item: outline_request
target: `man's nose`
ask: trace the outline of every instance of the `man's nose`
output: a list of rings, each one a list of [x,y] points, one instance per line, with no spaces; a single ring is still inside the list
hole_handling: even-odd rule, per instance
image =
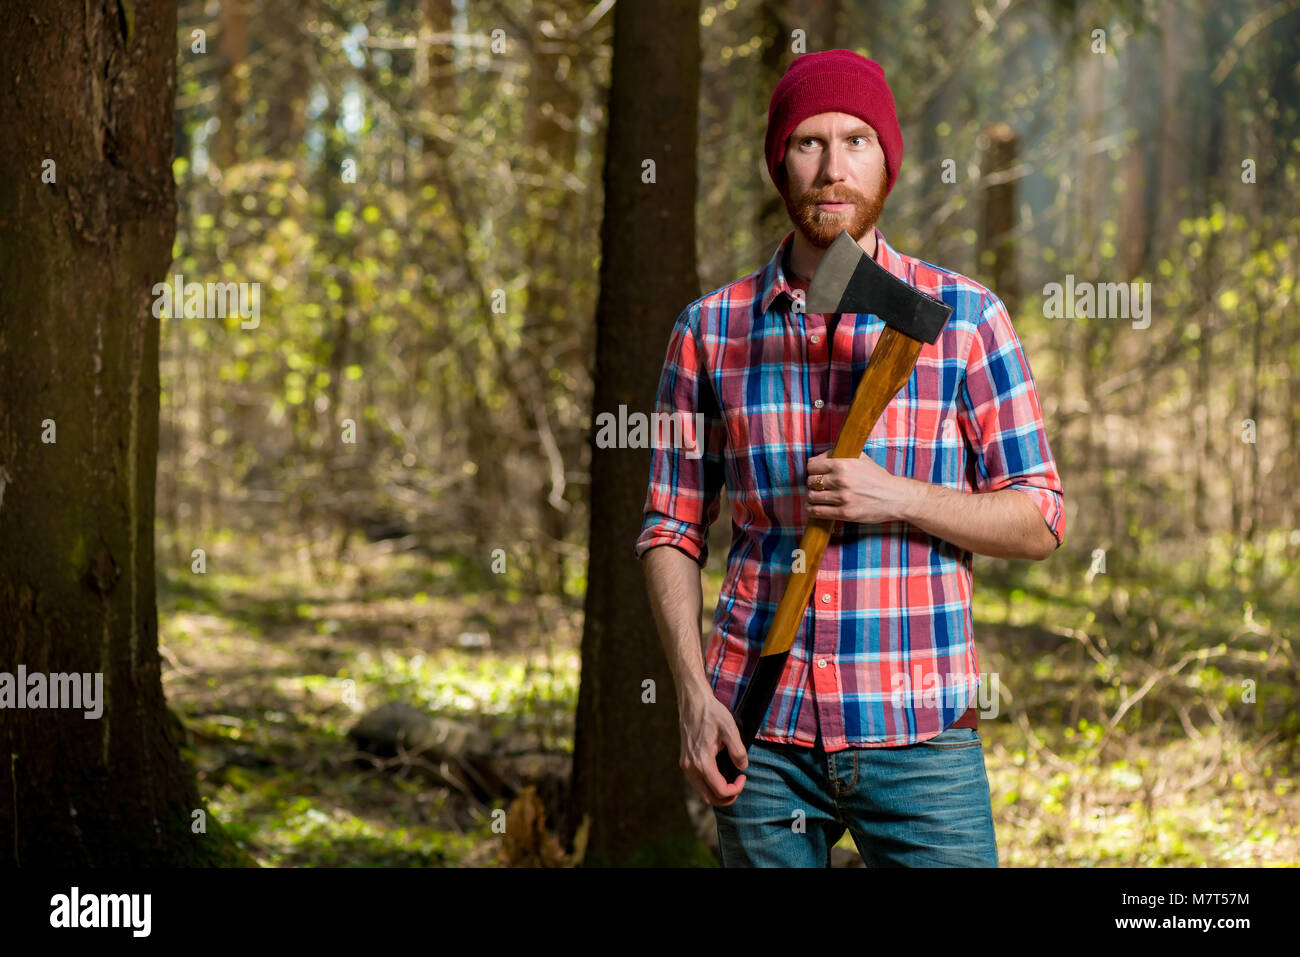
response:
[[[823,166],[823,178],[831,182],[839,182],[845,178],[846,162],[840,154],[839,148],[832,146],[826,150]]]

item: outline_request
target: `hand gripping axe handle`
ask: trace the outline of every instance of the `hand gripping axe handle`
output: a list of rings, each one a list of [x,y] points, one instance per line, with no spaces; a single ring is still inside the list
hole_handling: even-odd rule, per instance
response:
[[[951,306],[912,287],[881,266],[844,229],[824,253],[808,288],[805,313],[873,313],[886,323],[873,350],[831,454],[837,458],[857,458],[885,407],[910,379],[923,344],[935,342],[952,311]],[[747,752],[763,722],[806,609],[835,521],[809,516],[799,547],[804,555],[803,571],[791,572],[755,668],[734,714]],[[724,746],[717,759],[718,768],[729,784],[740,774]]]

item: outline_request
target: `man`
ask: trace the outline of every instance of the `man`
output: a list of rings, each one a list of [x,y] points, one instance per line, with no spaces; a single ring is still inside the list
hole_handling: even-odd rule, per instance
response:
[[[828,866],[831,848],[847,827],[868,866],[998,866],[988,786],[973,704],[980,678],[971,617],[971,553],[1042,561],[1061,544],[1065,526],[1061,483],[1047,441],[1033,377],[1005,308],[992,292],[967,278],[894,251],[874,224],[898,175],[903,148],[892,94],[878,64],[845,49],[798,56],[774,90],[765,140],[768,168],[795,225],[766,266],[692,303],[679,316],[671,336],[654,410],[703,427],[674,446],[654,448],[643,526],[634,551],[645,563],[651,603],[678,687],[682,740],[681,766],[701,798],[714,807],[723,866]],[[843,228],[888,271],[955,308],[936,344],[923,346],[909,384],[891,400],[857,460],[829,457],[883,323],[874,315],[821,316],[801,312],[802,295],[825,249]],[[810,515],[837,520],[798,636],[765,719],[747,758],[732,713],[753,670]],[[724,481],[732,508],[733,538],[707,653],[701,662],[701,570]],[[744,773],[728,786],[715,764],[723,747]]]

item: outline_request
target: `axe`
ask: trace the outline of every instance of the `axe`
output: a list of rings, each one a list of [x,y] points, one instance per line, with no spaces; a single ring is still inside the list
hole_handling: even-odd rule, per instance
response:
[[[872,352],[831,455],[836,458],[858,458],[879,416],[912,375],[922,344],[935,343],[953,308],[905,283],[869,257],[846,230],[842,230],[823,255],[808,288],[804,312],[818,314],[873,313],[886,323]],[[835,521],[809,516],[799,547],[805,556],[805,571],[791,573],[771,624],[755,670],[734,713],[746,751],[750,747],[766,715],[806,609]],[[718,768],[729,784],[740,774],[724,746],[717,759]]]

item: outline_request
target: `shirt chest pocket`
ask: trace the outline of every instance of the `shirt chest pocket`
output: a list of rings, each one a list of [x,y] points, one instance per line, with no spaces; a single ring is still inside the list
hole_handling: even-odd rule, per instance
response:
[[[956,404],[931,400],[909,399],[903,391],[886,408],[862,449],[875,462],[890,473],[956,489],[963,488],[968,446],[958,421]]]

